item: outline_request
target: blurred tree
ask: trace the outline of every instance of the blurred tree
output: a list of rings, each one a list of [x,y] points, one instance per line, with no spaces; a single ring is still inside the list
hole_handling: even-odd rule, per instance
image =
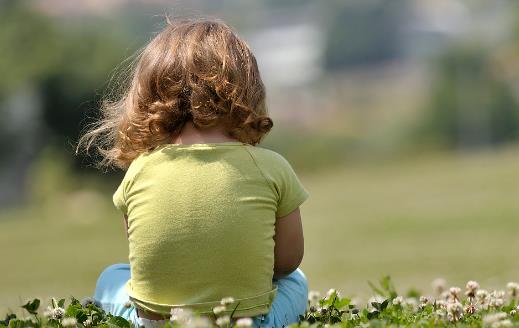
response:
[[[514,140],[519,136],[519,104],[510,86],[494,68],[493,57],[488,51],[476,46],[455,46],[433,62],[431,69],[433,76],[432,88],[426,108],[426,115],[420,131],[422,137],[427,138],[429,142],[445,146],[466,148],[492,145]]]
[[[54,21],[26,6],[26,1],[0,1],[0,71],[2,75],[0,82],[0,179],[2,183],[0,190],[0,204],[8,204],[18,201],[23,197],[25,182],[30,165],[43,147],[54,147],[71,155],[86,116],[94,116],[101,92],[109,79],[112,71],[124,58],[126,48],[122,46],[124,36],[116,33],[99,19],[92,18],[89,25]],[[80,167],[81,158],[76,160],[76,168]]]
[[[2,183],[0,187],[0,205],[12,203],[20,199],[24,192],[26,174],[37,150],[42,131],[40,120],[41,103],[38,90],[38,84],[41,79],[52,71],[57,66],[59,50],[56,44],[57,34],[49,20],[25,8],[22,2],[9,0],[0,2],[0,66],[2,77],[0,81],[0,179]]]
[[[401,44],[401,29],[407,9],[407,0],[354,0],[345,2],[341,1],[329,7],[332,11],[329,17],[333,17],[327,27],[327,39],[325,47],[325,68],[331,71],[347,68],[358,65],[369,65],[393,59],[400,54]]]
[[[86,28],[62,34],[61,56],[59,69],[54,70],[42,79],[40,84],[43,102],[43,120],[51,132],[52,142],[58,143],[59,149],[77,141],[80,131],[84,126],[87,118],[97,115],[100,98],[112,71],[124,58],[124,48],[121,41],[108,35],[98,28],[92,29]]]
[[[110,77],[111,71],[124,59],[125,49],[122,45],[122,36],[106,32],[111,30],[102,24],[76,26],[72,25],[59,29],[55,27],[57,23],[23,6],[13,4],[2,8],[0,20],[0,69],[5,77],[0,82],[0,102],[28,85],[37,89],[41,102],[41,117],[47,134],[38,136],[41,142],[56,143],[59,148],[63,148],[67,142],[72,143],[76,141],[81,127],[81,122],[95,111],[102,91]],[[3,150],[9,150],[8,145],[4,145]],[[4,104],[3,109],[9,110]],[[33,131],[34,134],[42,131]]]
[[[58,36],[49,19],[26,8],[15,1],[0,2],[0,54],[0,70],[2,74],[0,81],[0,99],[5,98],[9,92],[13,91],[25,84],[34,82],[46,75],[55,68],[58,61],[60,50],[58,46]]]
[[[0,80],[0,100],[2,111],[10,111],[6,103],[8,98],[27,87],[34,88],[38,91],[41,101],[41,115],[47,132],[46,136],[41,135],[37,138],[48,137],[47,141],[55,140],[61,143],[65,140],[77,140],[81,122],[89,112],[94,111],[102,89],[110,77],[110,73],[125,57],[121,37],[106,33],[109,28],[100,24],[89,27],[68,26],[65,30],[56,28],[56,23],[51,21],[46,17],[12,1],[2,4],[0,12],[0,69],[4,77]],[[11,115],[1,115],[4,125],[10,125],[5,120]],[[4,144],[0,152],[9,150],[8,144]],[[32,131],[37,133],[42,131]]]

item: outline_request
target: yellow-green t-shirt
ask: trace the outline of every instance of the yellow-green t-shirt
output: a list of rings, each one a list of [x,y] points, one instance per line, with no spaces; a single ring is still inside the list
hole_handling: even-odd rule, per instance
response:
[[[188,306],[200,313],[208,313],[225,297],[233,297],[239,305],[234,316],[252,316],[268,312],[276,290],[272,283],[274,260],[274,227],[276,218],[285,216],[294,210],[307,199],[308,193],[285,158],[273,151],[239,142],[188,144],[164,144],[149,152],[142,154],[132,162],[113,198],[115,206],[128,216],[129,254],[131,277],[126,286],[131,299],[137,306],[159,313],[169,313],[171,307]]]

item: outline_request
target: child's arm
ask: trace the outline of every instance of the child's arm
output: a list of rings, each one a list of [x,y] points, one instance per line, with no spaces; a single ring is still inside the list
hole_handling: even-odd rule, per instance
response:
[[[276,219],[275,228],[275,234],[274,239],[275,243],[274,254],[274,278],[279,278],[289,274],[298,268],[302,260],[304,252],[304,239],[299,207],[287,215]]]

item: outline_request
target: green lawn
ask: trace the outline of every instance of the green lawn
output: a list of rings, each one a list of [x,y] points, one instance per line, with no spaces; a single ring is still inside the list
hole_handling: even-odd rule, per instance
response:
[[[305,232],[306,252],[302,267],[310,280],[310,288],[324,291],[333,286],[347,295],[363,297],[371,293],[366,282],[389,273],[400,290],[415,286],[427,292],[433,278],[442,277],[462,288],[468,279],[478,280],[483,287],[502,287],[510,280],[519,280],[519,262],[516,255],[519,245],[519,203],[517,199],[519,188],[519,148],[512,148],[499,151],[461,155],[435,155],[396,162],[354,164],[320,173],[300,175],[311,196],[302,208]],[[83,297],[92,293],[97,275],[108,264],[126,261],[127,246],[120,216],[110,204],[110,195],[87,190],[52,194],[53,189],[62,186],[54,179],[39,179],[45,189],[30,208],[0,213],[0,256],[1,260],[0,299],[0,314],[20,304],[28,297],[69,296]]]

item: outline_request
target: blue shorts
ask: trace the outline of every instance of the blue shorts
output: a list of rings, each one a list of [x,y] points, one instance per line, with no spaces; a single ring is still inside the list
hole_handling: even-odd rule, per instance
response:
[[[283,327],[299,321],[299,315],[303,315],[307,306],[307,298],[308,292],[307,279],[301,270],[298,269],[289,275],[273,281],[278,288],[269,313],[252,318],[256,327]],[[128,320],[133,322],[136,326],[143,326],[148,327],[152,325],[153,320],[148,320],[138,317],[136,309],[133,305],[129,305],[129,297],[125,289],[125,284],[130,278],[130,268],[129,264],[115,264],[106,268],[100,275],[97,281],[94,299],[101,303],[103,309],[111,314],[123,317]]]

